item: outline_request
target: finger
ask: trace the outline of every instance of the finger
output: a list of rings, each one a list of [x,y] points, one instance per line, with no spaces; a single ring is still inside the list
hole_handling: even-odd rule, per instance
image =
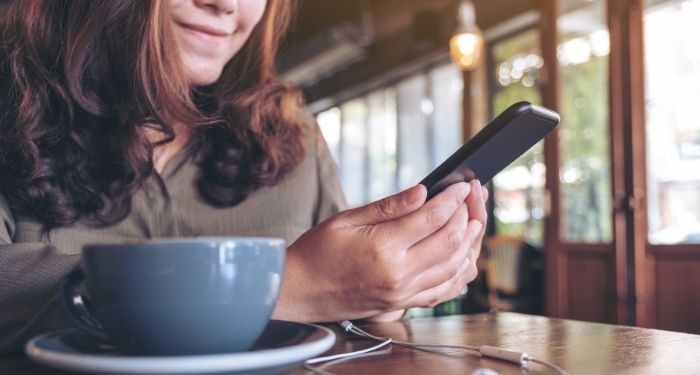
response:
[[[386,222],[377,227],[377,229],[387,234],[386,237],[391,243],[391,247],[408,248],[442,228],[447,223],[454,213],[463,203],[470,191],[470,185],[464,182],[460,182],[450,186],[427,202],[423,206],[399,219]]]
[[[378,224],[398,219],[414,211],[422,206],[428,193],[424,185],[417,185],[402,192],[371,203],[365,206],[349,210],[343,213],[343,218],[348,224],[357,226]]]
[[[486,228],[482,228],[480,232],[476,236],[470,250],[469,258],[475,263],[481,254],[481,249],[482,243],[484,239],[484,234],[486,234]],[[474,220],[476,223],[482,223],[478,220]]]
[[[482,187],[482,193],[483,199],[485,202],[488,201],[489,195],[489,191],[487,187],[483,186]]]
[[[475,264],[467,259],[460,267],[458,271],[453,277],[434,287],[421,292],[408,299],[405,304],[406,307],[431,307],[448,300],[453,299],[459,296],[463,287],[476,278],[477,274],[477,270]]]
[[[478,180],[475,180],[471,182],[472,184],[472,192],[479,192],[476,194],[471,194],[467,199],[467,203],[469,210],[470,219],[479,220],[483,225],[482,231],[479,236],[472,249],[472,253],[470,257],[475,262],[480,253],[483,238],[486,229],[487,217],[486,205],[483,192],[485,190]]]
[[[461,204],[444,226],[437,231],[415,244],[407,250],[407,257],[409,266],[408,271],[414,274],[419,274],[432,267],[438,264],[447,262],[454,258],[456,252],[462,249],[465,239],[468,220],[468,210],[466,204]]]
[[[467,198],[466,197],[466,202],[469,209],[468,211],[470,219],[475,219],[481,222],[484,228],[486,224],[487,218],[487,214],[485,202],[483,194],[483,190],[481,185],[478,180],[474,180],[470,182],[471,186],[471,192]]]
[[[455,275],[464,264],[471,262],[472,249],[480,237],[482,230],[482,224],[477,220],[471,220],[467,223],[465,234],[460,247],[457,251],[453,251],[452,256],[434,264],[426,268],[414,278],[408,287],[414,294],[434,288],[446,282],[455,276]],[[409,250],[409,262],[416,262],[413,264],[425,264],[429,262],[431,255],[439,249],[417,246]]]

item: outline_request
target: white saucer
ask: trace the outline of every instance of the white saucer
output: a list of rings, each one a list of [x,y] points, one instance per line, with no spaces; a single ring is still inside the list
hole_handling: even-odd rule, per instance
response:
[[[301,364],[307,359],[315,357],[331,348],[335,341],[335,334],[329,329],[319,326],[285,321],[271,320],[265,330],[252,349],[246,352],[183,356],[138,356],[121,353],[115,348],[97,343],[79,331],[72,329],[37,336],[27,343],[25,350],[29,358],[44,365],[65,370],[95,373],[147,374],[193,374],[226,372],[232,374],[273,374],[287,371]]]

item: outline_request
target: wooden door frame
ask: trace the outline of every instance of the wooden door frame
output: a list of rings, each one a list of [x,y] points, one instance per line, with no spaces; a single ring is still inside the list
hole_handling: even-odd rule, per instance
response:
[[[650,326],[648,311],[649,304],[646,271],[647,225],[646,188],[646,151],[644,71],[643,60],[643,19],[644,5],[643,0],[608,0],[608,18],[610,33],[610,96],[611,144],[613,159],[613,188],[616,276],[617,296],[618,294],[617,313],[618,322],[633,325]]]
[[[561,231],[563,219],[561,215],[561,188],[559,174],[561,158],[559,131],[549,136],[545,141],[545,159],[547,160],[546,187],[549,197],[550,213],[545,220],[546,236],[546,290],[547,294],[546,311],[549,316],[572,317],[577,313],[571,310],[576,304],[572,296],[569,268],[577,261],[595,259],[604,274],[606,269],[612,270],[609,278],[614,279],[612,290],[598,290],[601,295],[599,312],[603,319],[617,323],[630,324],[627,314],[627,305],[619,303],[621,295],[626,297],[629,286],[627,268],[618,258],[618,247],[615,240],[620,236],[620,231],[613,229],[613,243],[571,243],[563,240]],[[559,44],[558,21],[560,14],[560,0],[540,0],[540,31],[543,56],[545,62],[542,92],[544,105],[556,111],[560,111],[561,89],[562,80],[556,48]],[[612,122],[613,114],[611,109],[610,131],[616,135],[610,138],[609,150],[611,157],[611,179],[615,182],[616,174],[615,161],[622,160],[624,169],[624,159],[614,157],[617,150],[612,146],[617,142],[617,133],[611,129],[620,129],[620,124]],[[613,181],[610,193],[614,198],[615,185]],[[617,228],[615,219],[613,215],[613,227]],[[581,282],[591,282],[591,280],[581,280]]]
[[[560,240],[560,220],[559,151],[559,130],[557,129],[545,138],[544,147],[544,155],[547,166],[545,188],[547,195],[547,214],[545,218],[545,271],[546,311],[548,316],[562,317],[566,316],[566,298],[562,298],[567,295],[566,274],[565,253]],[[557,23],[559,12],[559,0],[540,0],[540,19],[539,26],[541,50],[543,55],[544,65],[542,69],[541,91],[544,106],[558,112],[560,105],[560,76],[557,53],[558,40]]]
[[[585,244],[565,243],[561,240],[560,193],[558,170],[560,153],[558,133],[552,134],[545,140],[544,151],[548,167],[556,164],[557,168],[547,168],[545,187],[551,198],[549,212],[545,219],[546,314],[550,316],[569,317],[572,300],[568,273],[571,262],[586,257],[595,257],[605,263],[612,281],[608,296],[611,300],[601,301],[610,304],[610,314],[615,323],[660,328],[662,309],[678,307],[659,306],[661,289],[668,283],[657,274],[665,262],[677,261],[700,263],[700,244],[651,245],[648,240],[647,209],[647,186],[644,48],[644,0],[606,0],[608,29],[610,37],[609,74],[609,90],[611,194],[613,201],[613,244]],[[541,50],[545,61],[540,81],[540,89],[544,105],[555,110],[560,108],[560,85],[561,81],[556,52],[558,41],[557,22],[559,15],[559,0],[538,0],[539,24],[535,25],[540,33]],[[464,137],[471,133],[470,74],[465,72],[464,110]],[[487,59],[490,78],[492,63]]]

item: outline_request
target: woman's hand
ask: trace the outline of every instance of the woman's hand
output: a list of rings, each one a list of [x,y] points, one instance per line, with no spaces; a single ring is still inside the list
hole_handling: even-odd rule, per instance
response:
[[[366,206],[339,213],[305,233],[289,247],[282,292],[273,317],[301,321],[328,321],[363,318],[416,306],[432,306],[458,296],[463,286],[476,277],[476,259],[479,255],[486,219],[484,190],[476,180],[471,183],[455,183],[426,203],[426,188],[420,185]]]

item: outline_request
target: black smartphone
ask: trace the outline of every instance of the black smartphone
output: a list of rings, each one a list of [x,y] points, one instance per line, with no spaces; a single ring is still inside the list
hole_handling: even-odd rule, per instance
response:
[[[523,154],[554,129],[560,121],[560,116],[551,110],[526,102],[520,102],[511,106],[498,116],[419,183],[426,186],[429,200],[451,184],[479,179],[483,185],[488,182],[499,172]]]

